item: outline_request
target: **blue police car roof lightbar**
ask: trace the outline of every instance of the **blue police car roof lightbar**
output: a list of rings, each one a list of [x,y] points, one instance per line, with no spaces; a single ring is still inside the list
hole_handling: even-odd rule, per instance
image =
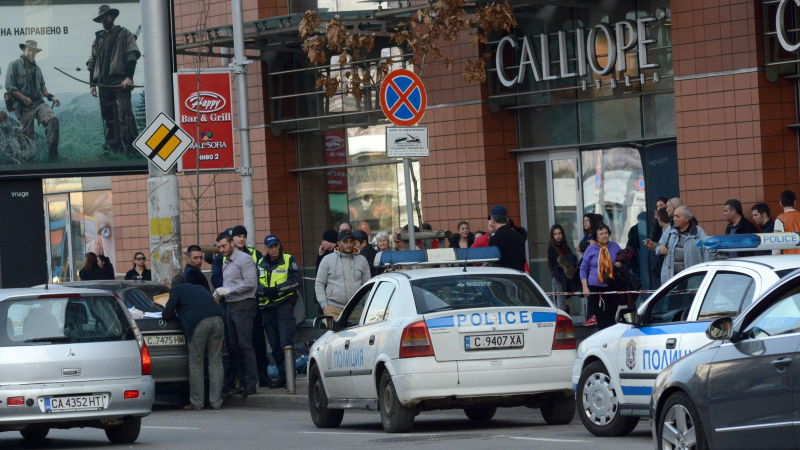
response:
[[[800,233],[796,232],[785,232],[781,233],[766,233],[734,235],[726,235],[710,236],[697,242],[697,247],[712,251],[749,251],[782,250],[787,249],[800,248]]]
[[[492,262],[500,260],[500,252],[497,247],[491,246],[492,247],[464,248],[446,248],[422,250],[402,251],[387,251],[381,253],[380,266],[409,266],[424,265],[457,264]]]

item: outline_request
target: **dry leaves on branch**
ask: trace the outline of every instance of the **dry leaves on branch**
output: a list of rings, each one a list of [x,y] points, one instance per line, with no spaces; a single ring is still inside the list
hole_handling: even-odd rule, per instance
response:
[[[323,88],[326,94],[329,98],[334,96],[339,89],[340,85],[340,80],[334,77],[330,77],[318,71],[317,80],[315,86],[317,88]]]
[[[465,62],[465,68],[462,74],[462,80],[467,83],[472,83],[474,80],[480,84],[486,83],[488,77],[487,72],[488,62],[491,57],[491,53],[484,53],[478,60],[468,59]]]

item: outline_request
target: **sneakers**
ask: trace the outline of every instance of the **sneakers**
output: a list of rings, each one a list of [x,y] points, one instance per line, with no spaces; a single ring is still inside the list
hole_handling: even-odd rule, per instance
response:
[[[202,407],[196,407],[195,405],[191,404],[184,406],[183,409],[185,411],[199,411],[203,409]]]
[[[595,326],[597,325],[597,321],[596,316],[591,316],[587,321],[583,323],[583,326]]]
[[[287,387],[285,378],[278,378],[277,380],[272,382],[269,386],[270,389],[286,388]]]

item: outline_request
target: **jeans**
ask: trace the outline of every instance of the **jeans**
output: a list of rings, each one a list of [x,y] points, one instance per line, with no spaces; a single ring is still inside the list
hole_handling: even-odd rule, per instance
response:
[[[557,308],[563,311],[566,311],[566,296],[559,294],[554,296],[555,303]],[[553,288],[554,292],[561,292],[565,289],[561,285],[556,278],[552,278]]]
[[[240,383],[244,377],[244,384],[247,389],[255,389],[258,383],[258,375],[254,350],[252,343],[252,339],[253,323],[258,312],[258,306],[255,298],[228,303],[227,320],[232,348],[238,353],[238,364]]]
[[[223,370],[222,347],[224,332],[223,320],[221,316],[213,316],[202,320],[196,327],[189,343],[190,401],[196,407],[201,409],[204,405],[204,357],[207,349],[208,355],[209,389],[209,401],[212,407],[219,408],[222,404],[221,393],[224,374]]]
[[[267,307],[262,310],[265,328],[270,347],[272,348],[272,354],[275,364],[281,372],[279,372],[279,376],[282,380],[285,376],[284,366],[285,362],[285,354],[283,348],[286,346],[293,346],[293,338],[296,328],[296,321],[293,312],[297,296],[295,295],[290,298],[283,301],[275,307]]]

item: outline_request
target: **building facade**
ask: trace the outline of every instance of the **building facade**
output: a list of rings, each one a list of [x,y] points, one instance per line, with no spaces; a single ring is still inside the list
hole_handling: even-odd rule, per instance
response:
[[[314,85],[316,72],[300,49],[296,29],[303,12],[311,8],[339,13],[344,20],[382,25],[409,14],[408,7],[365,12],[359,2],[245,0],[249,58],[248,84],[256,225],[255,240],[260,248],[266,234],[278,234],[286,251],[297,256],[305,271],[304,293],[309,314],[317,314],[313,291],[314,264],[323,231],[348,220],[355,227],[365,223],[373,235],[405,225],[405,182],[413,183],[423,219],[435,229],[453,229],[464,219],[474,231],[486,229],[488,211],[494,204],[506,205],[514,222],[528,229],[527,247],[532,276],[547,290],[552,286],[545,258],[551,224],[561,223],[574,250],[582,236],[582,214],[602,214],[616,242],[640,246],[653,224],[655,198],[680,196],[709,234],[724,233],[723,203],[737,197],[748,211],[755,202],[766,201],[777,217],[781,190],[800,190],[798,161],[796,56],[781,48],[776,29],[777,0],[611,0],[528,6],[514,4],[518,27],[508,36],[492,36],[488,45],[474,48],[465,32],[456,44],[442,46],[442,57],[452,56],[456,63],[452,71],[441,64],[428,64],[422,77],[428,92],[428,111],[420,124],[429,127],[430,156],[413,162],[416,181],[404,179],[401,160],[385,158],[385,120],[373,92],[362,103],[342,94],[329,99]],[[181,174],[182,245],[210,245],[218,232],[242,222],[240,178],[236,171],[200,175],[202,195],[198,211],[194,173]],[[224,34],[211,45],[206,31],[231,25],[228,1],[174,0],[178,67],[198,65],[197,50],[210,45],[218,56],[199,58],[201,66],[220,67],[226,46]],[[144,227],[146,175],[110,177],[117,265],[131,262],[136,251],[148,251]],[[487,84],[465,84],[460,77],[466,59],[492,52]],[[392,55],[397,67],[407,66],[401,49],[392,46],[384,29],[377,33],[375,57]],[[796,6],[790,1],[783,22],[795,30]],[[651,271],[649,259],[640,258],[640,273]],[[336,60],[322,69],[336,75]]]

